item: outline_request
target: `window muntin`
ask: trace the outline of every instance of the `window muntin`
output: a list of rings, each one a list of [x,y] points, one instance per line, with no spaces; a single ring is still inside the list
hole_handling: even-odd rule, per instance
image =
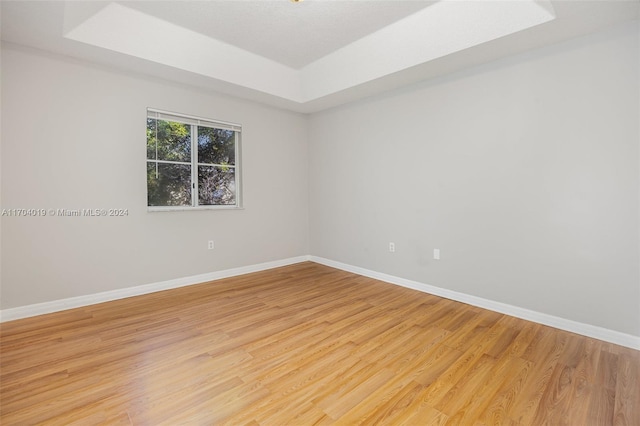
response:
[[[178,208],[219,208],[240,207],[240,181],[239,166],[240,138],[241,126],[234,124],[209,120],[149,109],[147,116],[147,180],[148,206],[150,210],[174,210]]]

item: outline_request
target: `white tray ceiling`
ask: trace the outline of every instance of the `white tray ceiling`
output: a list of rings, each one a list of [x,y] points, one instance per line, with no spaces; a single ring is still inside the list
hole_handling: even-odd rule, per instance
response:
[[[638,17],[638,1],[555,1],[503,0],[499,1],[459,0],[422,1],[310,0],[295,4],[287,0],[235,1],[187,1],[65,2],[5,1],[1,3],[3,40],[144,73],[230,94],[302,112],[313,112],[386,90],[458,70],[494,59],[596,30],[604,26]]]

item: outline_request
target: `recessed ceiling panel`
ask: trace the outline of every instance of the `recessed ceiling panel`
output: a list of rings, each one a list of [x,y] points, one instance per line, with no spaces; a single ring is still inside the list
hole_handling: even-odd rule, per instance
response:
[[[134,1],[118,2],[126,6],[213,38],[296,69],[300,68],[352,42],[432,4],[432,1],[361,1],[353,0],[345,1],[307,0],[297,3],[286,0],[237,1]]]
[[[381,28],[318,59],[299,70],[284,65],[263,55],[257,54],[179,24],[184,18],[168,20],[115,2],[88,11],[83,3],[68,2],[66,6],[66,34],[67,38],[242,86],[297,102],[308,102],[367,82],[531,27],[554,19],[553,9],[548,2],[526,0],[461,2],[449,0],[442,0],[406,17]],[[203,9],[196,4],[190,13],[212,11],[217,4],[254,4],[254,2],[204,2],[208,7]],[[319,2],[333,6],[338,11],[344,10],[342,5],[366,5],[361,1],[351,2]],[[266,10],[280,10],[283,3],[292,9],[300,4],[278,2],[265,2],[270,5]],[[284,27],[278,27],[271,32],[281,37],[287,33],[285,29],[294,14],[283,19]],[[260,34],[242,36],[245,41],[256,41],[262,38]],[[255,30],[245,22],[241,27],[248,32]],[[309,21],[325,22],[327,18],[320,16]],[[183,2],[167,2],[173,5]]]

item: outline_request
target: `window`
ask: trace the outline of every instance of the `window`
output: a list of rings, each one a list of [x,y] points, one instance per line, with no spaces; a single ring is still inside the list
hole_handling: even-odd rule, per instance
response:
[[[147,109],[147,184],[148,204],[149,210],[171,210],[197,208],[240,208],[240,141],[241,125],[215,121],[156,110]]]

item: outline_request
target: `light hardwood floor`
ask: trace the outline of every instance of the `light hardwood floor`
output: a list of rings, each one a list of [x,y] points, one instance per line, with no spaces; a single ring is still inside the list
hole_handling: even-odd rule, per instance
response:
[[[394,424],[420,425],[441,424],[480,425],[507,424],[538,425],[640,425],[640,352],[308,262],[253,274],[1,324],[0,418],[2,425],[49,424],[100,424],[149,425],[214,424],[237,425]]]

